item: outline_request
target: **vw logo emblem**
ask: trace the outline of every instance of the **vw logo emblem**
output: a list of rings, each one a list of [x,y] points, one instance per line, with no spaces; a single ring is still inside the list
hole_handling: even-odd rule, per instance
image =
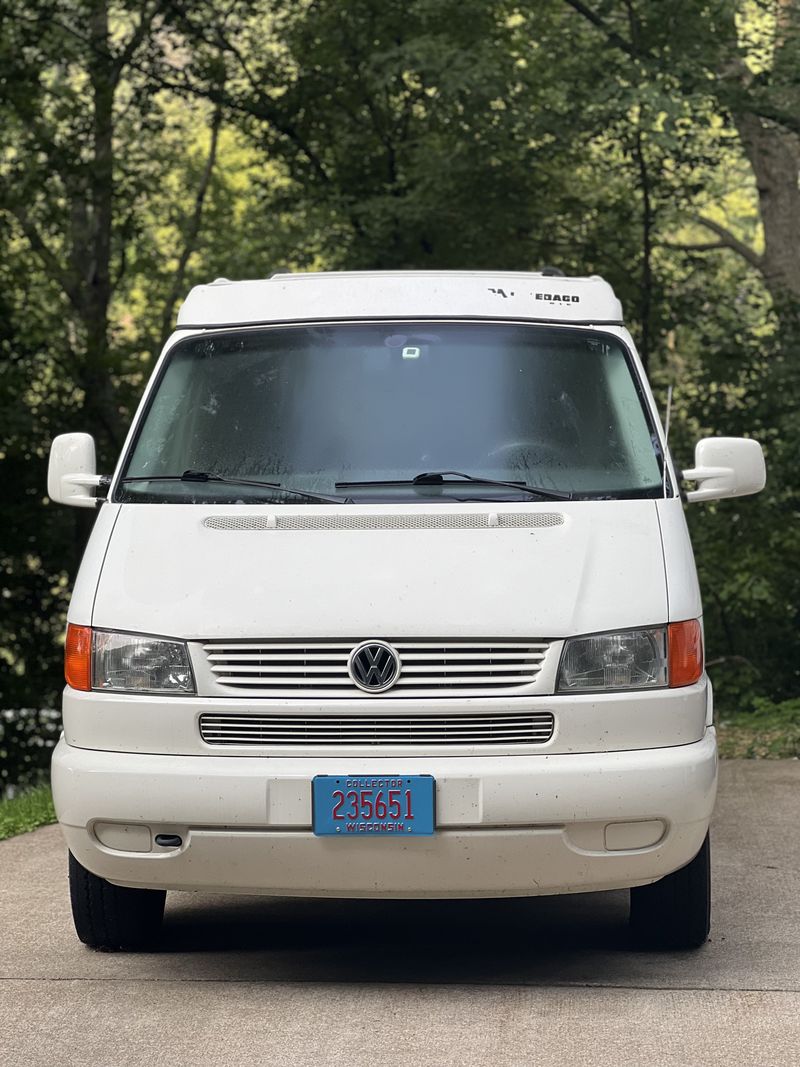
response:
[[[401,663],[398,653],[387,643],[380,641],[366,641],[355,647],[350,654],[348,662],[348,672],[355,685],[362,690],[369,693],[382,693],[394,685],[400,673]]]

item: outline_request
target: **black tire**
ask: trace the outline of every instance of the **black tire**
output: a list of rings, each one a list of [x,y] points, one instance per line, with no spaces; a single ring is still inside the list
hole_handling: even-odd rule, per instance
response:
[[[710,839],[707,835],[699,852],[689,864],[654,883],[630,889],[630,926],[633,937],[640,947],[666,949],[691,949],[699,947],[706,942],[710,929],[711,901]]]
[[[109,950],[146,948],[156,942],[162,923],[166,894],[164,890],[140,889],[119,887],[90,872],[70,853],[69,858],[69,873],[70,895],[74,925],[79,939],[92,948]]]

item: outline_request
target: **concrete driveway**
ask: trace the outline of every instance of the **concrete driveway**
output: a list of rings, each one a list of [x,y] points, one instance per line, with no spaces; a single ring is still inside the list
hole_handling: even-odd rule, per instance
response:
[[[430,902],[325,901],[168,895],[163,953],[131,955],[91,952],[75,940],[69,915],[64,845],[55,826],[0,844],[0,1065],[46,1065],[295,1065],[527,1065],[688,1067],[701,1065],[800,1065],[800,761],[723,763],[713,847],[715,906],[712,940],[700,952],[659,955],[632,951],[626,933],[627,894],[615,893],[522,901]]]

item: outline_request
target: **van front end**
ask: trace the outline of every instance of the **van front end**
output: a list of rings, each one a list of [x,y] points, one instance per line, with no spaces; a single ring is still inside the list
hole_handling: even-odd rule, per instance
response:
[[[718,779],[711,687],[705,672],[701,598],[682,504],[759,491],[766,475],[756,441],[712,438],[697,445],[690,492],[682,497],[654,400],[616,298],[603,279],[474,272],[278,275],[265,281],[214,284],[193,289],[146,389],[113,477],[98,476],[91,437],[67,433],[53,443],[47,488],[53,500],[99,510],[70,604],[65,654],[64,733],[52,760],[54,800],[69,849],[72,908],[78,937],[93,948],[139,947],[157,941],[167,890],[348,897],[506,897],[630,888],[632,931],[641,944],[690,949],[705,942],[710,924],[710,824]]]

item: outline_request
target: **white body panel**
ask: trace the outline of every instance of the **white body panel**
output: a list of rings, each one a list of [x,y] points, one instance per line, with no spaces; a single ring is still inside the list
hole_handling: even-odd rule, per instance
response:
[[[676,497],[655,501],[659,520],[666,577],[669,621],[678,621],[701,617],[702,609],[699,585],[697,581],[694,559],[689,533],[680,499]]]
[[[121,505],[106,503],[99,510],[86,548],[81,563],[70,602],[68,614],[69,621],[85,625],[90,624],[101,571],[113,530],[121,509]]]
[[[528,273],[407,271],[403,272],[337,272],[313,274],[277,274],[270,279],[231,283],[223,280],[194,288],[180,310],[177,324],[182,327],[355,318],[458,317],[592,323],[621,323],[622,309],[609,284],[599,277],[581,278],[547,277]]]
[[[705,677],[695,685],[669,691],[587,694],[564,696],[550,696],[561,648],[555,648],[549,682],[545,678],[542,695],[454,699],[447,697],[388,699],[377,698],[324,700],[274,699],[229,695],[182,697],[80,692],[66,688],[64,695],[65,739],[73,747],[122,752],[216,757],[221,750],[203,742],[197,725],[202,714],[279,714],[296,716],[298,720],[335,709],[337,713],[365,715],[460,712],[500,715],[512,712],[551,711],[556,723],[552,738],[546,744],[481,747],[459,746],[458,754],[504,755],[525,752],[541,757],[558,754],[656,748],[689,744],[702,739],[708,714],[709,693]],[[398,759],[403,766],[410,753],[400,746],[370,747],[351,745],[346,754]],[[225,746],[225,755],[287,755],[287,747]],[[330,750],[303,742],[288,752],[330,756]],[[440,756],[445,766],[453,756],[452,748],[433,748],[426,753]]]
[[[317,530],[211,530],[202,523],[207,517],[319,516],[329,523],[353,513],[354,506],[233,506],[171,505],[158,508],[148,505],[123,505],[109,546],[92,618],[71,619],[96,626],[186,638],[268,637],[558,637],[629,626],[632,618],[641,626],[667,621],[667,599],[656,501],[649,500],[499,505],[411,505],[416,516],[465,516],[507,514],[537,517],[551,513],[563,519],[562,525],[540,528]],[[410,506],[357,505],[357,513],[383,517],[387,526]]]
[[[702,845],[715,799],[717,767],[714,731],[710,729],[699,743],[649,751],[544,757],[479,757],[441,760],[406,756],[402,761],[403,773],[434,774],[437,782],[437,835],[410,840],[320,839],[311,834],[311,777],[341,770],[341,760],[177,757],[90,752],[60,743],[53,762],[54,798],[69,847],[86,868],[122,885],[312,896],[517,896],[610,889],[649,882],[687,863]],[[180,834],[184,842],[178,850],[111,848],[98,840],[95,825],[134,823],[155,833]],[[347,757],[348,773],[375,773],[377,758]]]
[[[580,891],[644,884],[691,861],[706,835],[716,789],[716,750],[708,678],[681,689],[558,695],[556,681],[565,638],[611,630],[650,627],[701,617],[700,595],[674,469],[668,458],[664,499],[479,504],[191,505],[103,504],[76,583],[68,619],[80,625],[187,640],[198,694],[168,696],[65,690],[63,738],[52,762],[55,803],[70,849],[88,870],[123,885],[253,892],[356,896],[497,896]],[[267,281],[199,286],[186,302],[128,436],[132,441],[162,362],[175,342],[204,329],[274,323],[415,317],[591,324],[621,339],[630,349],[661,447],[665,447],[657,412],[614,294],[601,278],[573,279],[514,274],[416,272],[396,275],[279,276]],[[542,641],[548,647],[535,682],[515,694],[450,694],[271,697],[226,690],[217,684],[202,646],[204,641],[359,641],[372,638],[400,641]],[[555,726],[548,742],[528,745],[358,746],[214,746],[200,737],[200,715],[436,715],[469,713],[490,717],[520,712],[550,712]],[[311,834],[311,782],[316,773],[374,773],[380,765],[393,774],[431,773],[436,781],[437,832],[429,839],[331,841]],[[180,834],[181,848],[165,850],[153,843],[156,833]],[[339,528],[287,529],[298,518]],[[221,518],[255,529],[215,528],[207,520]],[[353,516],[369,516],[375,529],[353,528]],[[448,525],[425,528],[425,516],[448,517]]]

